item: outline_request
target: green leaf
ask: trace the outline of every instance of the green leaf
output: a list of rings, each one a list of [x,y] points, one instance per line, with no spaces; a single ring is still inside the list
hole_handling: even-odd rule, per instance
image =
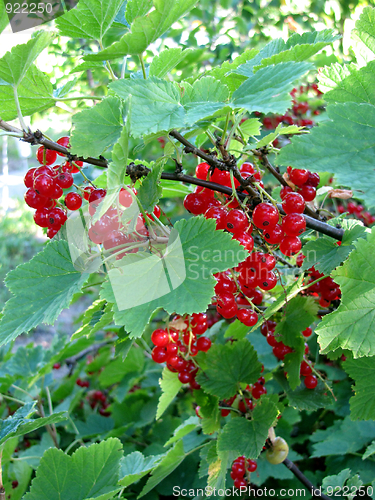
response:
[[[357,59],[362,60],[365,65],[369,60],[373,60],[375,55],[375,9],[369,6],[364,8],[360,17],[351,33],[352,39],[356,42],[354,49]]]
[[[224,61],[220,67],[215,67],[206,74],[215,78],[228,86],[231,93],[238,88],[245,79],[245,77],[236,73],[235,71],[239,66],[244,64],[245,62],[254,58],[258,53],[260,51],[254,48],[252,49],[246,49],[243,53],[238,56],[232,61]]]
[[[261,64],[254,69],[257,70],[258,68],[289,61],[294,61],[299,62],[308,60],[326,46],[341,38],[341,35],[335,35],[333,29],[327,29],[322,31],[306,32],[300,35],[301,34],[294,33],[285,43],[285,45],[282,51],[270,57],[262,59]]]
[[[77,439],[87,439],[93,437],[97,439],[104,436],[113,429],[114,423],[112,419],[107,417],[102,416],[99,414],[93,413],[88,416],[85,422],[77,420],[74,420],[75,427],[78,431],[77,435]]]
[[[329,427],[325,430],[317,430],[310,438],[314,444],[312,457],[318,457],[336,455],[344,455],[350,453],[355,453],[372,440],[375,436],[375,422],[357,421],[353,422],[348,415],[344,420],[336,421],[333,426]]]
[[[27,378],[35,375],[43,365],[44,357],[46,353],[45,349],[41,346],[37,346],[34,348],[29,348],[22,346],[20,346],[10,360],[7,361],[3,369],[4,373],[8,373],[12,376],[17,375]]]
[[[300,384],[295,390],[292,391],[284,375],[280,373],[277,373],[273,375],[275,379],[280,385],[287,395],[289,406],[293,407],[301,411],[304,410],[311,410],[313,411],[319,408],[326,407],[333,403],[333,399],[323,382],[319,381],[317,387],[313,390],[307,389],[304,384]]]
[[[356,66],[353,64],[341,65],[338,63],[334,63],[329,66],[325,66],[319,70],[318,78],[319,82],[319,89],[323,92],[328,94],[332,90],[336,88],[344,79],[350,75],[352,70],[355,70]]]
[[[249,327],[245,325],[237,319],[235,321],[231,323],[225,332],[224,336],[225,338],[229,338],[231,337],[235,339],[240,340],[244,338],[249,332]]]
[[[243,418],[233,418],[224,426],[223,430],[218,439],[218,450],[219,456],[224,452],[230,452],[234,459],[239,456],[243,455],[247,458],[256,459],[261,452],[268,436],[268,431],[276,419],[279,413],[278,409],[276,405],[277,397],[273,396],[272,397],[262,396],[258,401],[252,413],[252,419],[248,420]]]
[[[301,269],[306,270],[313,266],[321,273],[328,275],[346,259],[355,247],[354,246],[355,241],[366,236],[366,228],[358,221],[351,219],[338,221],[345,231],[343,239],[339,247],[336,240],[325,235],[321,236],[315,240],[310,241],[304,246],[303,251],[305,258]],[[336,222],[329,221],[332,226]]]
[[[333,488],[329,490],[335,492],[337,491],[339,493],[342,489],[347,480],[350,477],[351,471],[349,468],[342,470],[339,474],[335,475],[328,476],[324,478],[322,484],[324,494],[325,493],[327,493],[327,487]]]
[[[375,340],[373,334],[373,324],[375,316],[375,311],[373,306],[375,298],[375,255],[374,251],[375,241],[375,228],[367,236],[366,240],[361,238],[355,244],[355,249],[343,265],[332,273],[334,280],[340,285],[342,296],[340,305],[337,310],[323,318],[316,331],[321,348],[321,352],[326,353],[341,348],[353,351],[354,358],[375,355]]]
[[[327,102],[341,103],[350,102],[375,104],[375,61],[372,61],[366,66],[358,70],[352,69],[350,72],[346,69],[347,76],[337,83],[337,85],[333,89],[326,93],[324,97]]]
[[[89,61],[85,62],[85,61],[72,68],[69,74],[86,71],[92,69],[105,69],[105,63],[101,61]]]
[[[154,0],[153,4],[155,8],[149,14],[140,16],[135,18],[131,26],[131,31],[122,36],[120,40],[97,54],[86,55],[85,59],[90,60],[105,60],[119,58],[129,55],[138,55],[143,53],[147,48],[151,44],[159,38],[181,17],[189,11],[197,2],[197,0]],[[129,14],[130,20],[134,14]],[[140,12],[144,14],[145,10]]]
[[[364,357],[359,359],[349,359],[344,364],[344,369],[355,382],[354,391],[354,396],[350,398],[351,417],[354,421],[356,419],[367,420],[371,419],[375,421],[375,357]]]
[[[142,183],[138,190],[137,197],[141,205],[146,212],[151,214],[156,204],[159,200],[162,195],[163,190],[160,184],[160,180],[163,168],[163,164],[160,163],[159,165],[154,165],[151,171],[142,181]]]
[[[99,382],[104,388],[120,382],[127,373],[135,372],[140,374],[143,370],[144,364],[144,356],[141,349],[133,347],[129,352],[125,360],[121,357],[117,357],[104,367],[99,376]]]
[[[111,26],[119,10],[123,3],[123,0],[80,0],[77,6],[56,20],[56,24],[62,36],[67,36],[73,38],[80,38],[98,40],[102,40],[104,35]]]
[[[0,33],[3,31],[8,24],[9,23],[9,19],[6,13],[5,6],[4,2],[0,2]]]
[[[19,266],[8,274],[5,283],[14,296],[6,303],[0,323],[0,346],[14,339],[19,335],[42,323],[53,324],[62,310],[67,307],[75,293],[79,292],[88,275],[77,271],[72,264],[67,241],[51,241],[43,250],[28,262]]]
[[[0,78],[16,88],[21,82],[25,76],[28,70],[38,56],[51,42],[55,34],[45,31],[40,31],[30,40],[26,44],[16,45],[11,51],[6,53],[0,60]]]
[[[284,113],[290,105],[291,101],[290,91],[292,90],[294,81],[308,72],[312,68],[312,64],[307,63],[286,62],[260,69],[255,75],[250,75],[248,79],[233,93],[233,100],[231,104],[232,108],[243,108],[250,112],[255,111],[266,113],[272,112],[277,113]]]
[[[138,451],[136,451],[126,456],[121,460],[120,471],[120,477],[119,484],[124,487],[126,487],[142,478],[157,466],[160,462],[162,455],[150,456],[145,457]]]
[[[153,0],[128,0],[125,13],[126,19],[129,24],[132,24],[137,17],[142,17],[146,15],[153,6]]]
[[[304,339],[301,332],[311,325],[316,318],[318,310],[318,305],[312,297],[307,297],[297,296],[286,304],[285,310],[283,318],[277,325],[275,333],[281,335],[281,341],[295,350],[295,353],[287,355],[284,363],[286,372],[288,373],[288,379],[291,389],[295,389],[300,383],[300,366],[304,353]]]
[[[171,474],[180,464],[184,459],[186,455],[185,454],[182,440],[177,442],[173,448],[169,450],[165,457],[163,457],[161,461],[153,471],[151,476],[142,490],[138,498],[140,498],[155,488],[163,479]]]
[[[165,180],[161,180],[160,184],[162,188],[162,197],[165,198],[184,197],[188,194],[192,192],[189,186],[181,183],[177,183],[174,181]]]
[[[85,312],[82,321],[82,326],[72,335],[71,340],[75,340],[84,336],[88,336],[92,335],[106,326],[111,323],[113,319],[112,304],[107,304],[106,301],[100,300],[96,300]]]
[[[72,150],[75,154],[86,157],[91,156],[98,156],[115,143],[120,138],[123,127],[122,109],[121,102],[118,98],[111,96],[103,100],[93,107],[75,114],[72,120],[74,128],[70,139]]]
[[[364,460],[373,455],[374,453],[375,455],[375,441],[374,441],[366,448],[365,452],[362,457],[362,460]]]
[[[0,426],[0,446],[11,437],[20,436],[27,434],[37,429],[46,425],[60,422],[67,419],[68,415],[67,412],[62,412],[53,414],[48,417],[39,418],[34,420],[29,417],[37,411],[34,409],[36,402],[27,403],[13,414],[4,420],[1,421]]]
[[[149,75],[151,77],[163,78],[174,68],[190,54],[195,51],[192,49],[187,49],[183,50],[179,48],[164,49],[159,55],[154,57],[150,66]]]
[[[124,258],[119,263],[128,263],[126,276],[115,270],[110,270],[110,282],[105,283],[102,288],[101,296],[109,302],[114,303],[115,323],[119,325],[125,325],[132,338],[139,337],[143,332],[152,313],[159,308],[163,308],[171,314],[190,314],[206,310],[214,293],[214,286],[216,282],[212,274],[235,266],[246,258],[247,253],[230,235],[221,231],[217,231],[213,220],[207,220],[202,215],[188,220],[181,220],[177,222],[171,235],[168,255],[163,260],[167,267],[172,286],[165,284],[165,276],[159,262],[153,254],[144,260],[134,260],[131,255]],[[143,305],[128,307],[128,303],[135,304],[139,299]],[[154,300],[146,302],[148,297]],[[177,238],[177,232],[180,239],[180,244]],[[127,292],[131,289],[131,296]],[[169,293],[161,295],[165,291]]]
[[[53,88],[48,76],[41,72],[34,64],[30,66],[17,90],[20,106],[23,116],[28,116],[46,109],[55,105],[55,101],[52,96],[53,92]],[[0,81],[0,100],[1,118],[4,120],[11,120],[17,117],[17,110],[15,102],[13,88],[5,82]]]
[[[222,399],[229,398],[235,394],[238,389],[240,383],[252,384],[256,382],[260,375],[261,365],[258,361],[256,352],[253,347],[247,339],[243,339],[232,344],[226,344],[222,345],[214,344],[208,353],[206,359],[208,368],[203,371],[198,373],[197,381],[207,393],[217,396]]]
[[[19,452],[19,457],[24,461],[31,467],[35,469],[39,466],[40,460],[47,449],[55,447],[52,439],[48,432],[43,432],[41,439],[37,444],[25,449],[25,450]]]
[[[263,137],[256,144],[255,148],[261,148],[273,142],[279,135],[294,134],[298,134],[304,131],[304,127],[301,127],[294,125],[284,127],[282,124],[279,124],[275,130],[275,132],[270,133]],[[251,149],[255,149],[253,144],[249,146]]]
[[[119,476],[120,461],[122,457],[122,444],[118,439],[110,438],[98,444],[93,444],[88,447],[82,447],[70,456],[66,454],[61,450],[51,449],[46,451],[36,472],[36,476],[31,485],[30,492],[24,496],[24,500],[81,500],[90,500],[96,498],[102,500],[111,499],[119,489],[117,485]]]
[[[350,103],[328,105],[327,114],[331,121],[322,122],[318,127],[314,127],[308,135],[292,137],[290,144],[281,149],[278,159],[279,164],[290,165],[296,168],[308,168],[312,171],[317,172],[327,171],[335,174],[338,183],[355,191],[359,190],[357,197],[365,201],[368,208],[375,206],[375,173],[373,167],[375,160],[374,130],[375,126],[375,106],[365,103]]]
[[[195,429],[200,426],[200,421],[198,417],[197,416],[194,416],[190,417],[177,427],[174,432],[172,437],[165,443],[165,447],[169,446],[191,432]]]
[[[161,387],[162,393],[159,400],[156,416],[156,419],[159,419],[173,400],[179,391],[182,386],[182,384],[178,379],[177,373],[173,373],[165,367],[163,370],[162,377],[159,382]]]
[[[182,98],[179,88],[173,83],[152,76],[146,80],[134,79],[118,80],[110,84],[110,88],[123,100],[132,95],[131,134],[136,137],[174,128],[180,128],[185,125],[190,126],[199,120],[210,116],[225,106],[225,101],[228,97],[228,88],[212,77],[205,77],[195,82],[193,86],[185,83],[185,93]]]

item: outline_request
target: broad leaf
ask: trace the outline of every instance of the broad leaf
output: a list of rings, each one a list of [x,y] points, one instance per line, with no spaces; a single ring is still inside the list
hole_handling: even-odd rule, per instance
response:
[[[326,93],[324,97],[327,102],[342,103],[348,102],[367,103],[375,105],[375,61],[371,61],[368,65],[358,70],[353,69],[342,80],[337,82],[337,84],[333,89]]]
[[[163,190],[160,184],[160,179],[163,167],[162,163],[161,165],[154,164],[154,165],[150,173],[142,181],[142,183],[138,190],[137,197],[141,205],[146,212],[151,213],[159,200],[162,194]]]
[[[112,430],[114,426],[114,421],[110,418],[101,416],[100,414],[93,413],[88,416],[85,422],[77,420],[73,421],[78,432],[77,434],[77,438],[86,439],[99,436],[102,438]]]
[[[173,435],[165,444],[166,447],[181,439],[186,435],[193,431],[195,429],[200,426],[200,420],[197,416],[193,416],[191,417],[190,417],[186,420],[179,426],[174,431]]]
[[[113,319],[112,304],[107,304],[106,301],[97,300],[86,310],[83,316],[82,321],[82,326],[72,335],[71,340],[75,340],[84,336],[88,336],[92,335],[106,326],[111,323]]]
[[[356,69],[356,66],[353,64],[345,65],[341,65],[338,63],[334,63],[329,66],[325,66],[319,70],[318,78],[319,82],[319,89],[323,92],[328,94],[331,90],[335,89],[338,85]]]
[[[208,353],[206,358],[207,368],[199,373],[197,377],[197,381],[207,393],[217,396],[222,399],[229,398],[235,394],[238,389],[240,383],[252,384],[256,382],[260,375],[261,365],[258,361],[256,352],[248,340],[244,339],[231,344],[220,345],[216,344],[212,346]]]
[[[231,104],[232,108],[243,108],[250,112],[255,111],[266,113],[272,112],[277,113],[284,113],[290,105],[291,99],[290,92],[293,87],[293,82],[304,75],[312,68],[312,64],[301,62],[302,63],[288,62],[262,68],[254,75],[250,75],[248,79],[233,93],[233,100]]]
[[[345,261],[354,248],[354,242],[359,238],[365,237],[366,233],[365,227],[358,221],[350,219],[344,220],[338,221],[345,231],[341,245],[338,245],[338,242],[332,238],[324,235],[314,240],[310,241],[304,246],[303,251],[305,257],[301,270],[307,270],[313,266],[321,273],[328,275],[338,266]],[[329,221],[333,226],[335,222]]]
[[[252,49],[246,49],[243,53],[238,56],[232,61],[227,61],[223,62],[221,66],[211,69],[208,73],[209,76],[213,76],[215,78],[228,86],[231,93],[238,88],[242,84],[246,77],[239,74],[236,74],[235,70],[241,65],[243,65],[246,61],[251,60],[257,55],[259,51],[254,48]]]
[[[154,0],[154,10],[148,14],[135,18],[131,26],[131,31],[122,36],[120,40],[97,54],[86,55],[85,59],[90,60],[103,60],[119,58],[129,55],[138,55],[143,53],[148,46],[164,34],[176,21],[190,10],[196,4],[197,0]],[[129,18],[134,17],[131,14]]]
[[[76,8],[72,9],[68,12],[56,20],[56,24],[59,29],[61,35],[73,38],[82,38],[87,39],[102,40],[105,33],[110,27],[123,3],[123,0],[80,0]]]
[[[48,76],[41,72],[35,65],[32,65],[26,73],[22,81],[17,90],[21,109],[23,116],[28,116],[45,110],[55,105],[55,100],[52,96],[53,92],[53,88]],[[5,120],[12,120],[17,117],[17,110],[15,102],[13,88],[5,82],[0,81],[0,100],[1,118]]]
[[[272,397],[262,396],[256,405],[252,413],[252,419],[248,420],[244,418],[232,418],[225,426],[218,440],[218,452],[220,456],[224,452],[231,452],[232,457],[236,458],[243,455],[248,458],[256,460],[261,452],[268,436],[268,431],[277,418],[279,412],[276,405],[277,397]]]
[[[17,45],[9,52],[6,53],[0,60],[0,78],[16,88],[21,82],[32,64],[38,56],[51,42],[54,35],[52,33],[45,31],[40,31],[37,35],[25,44]]]
[[[357,59],[362,60],[365,65],[369,60],[373,60],[375,56],[375,8],[368,6],[363,11],[352,32],[352,37],[356,43],[355,44],[354,49]]]
[[[0,346],[14,339],[19,335],[42,323],[53,324],[62,310],[68,306],[74,294],[79,292],[88,275],[77,271],[73,266],[67,241],[51,241],[45,249],[28,262],[21,265],[9,273],[5,283],[14,296],[6,304],[0,322]]]
[[[111,438],[88,447],[82,447],[70,456],[66,454],[61,450],[51,449],[46,451],[36,472],[36,476],[31,485],[30,492],[25,495],[24,500],[90,500],[96,498],[103,500],[111,499],[119,489],[118,485],[120,461],[123,455],[121,442],[117,439]]]
[[[312,129],[311,134],[293,137],[290,144],[281,149],[278,159],[279,164],[290,165],[296,168],[307,168],[315,172],[327,171],[335,174],[338,183],[358,192],[357,197],[364,200],[368,208],[375,206],[375,175],[373,167],[375,160],[374,130],[375,126],[375,106],[365,103],[361,104],[351,102],[343,104],[336,104],[327,106],[327,114],[331,121],[327,121]]]
[[[337,310],[323,318],[316,331],[323,354],[340,348],[352,350],[355,358],[365,356],[371,356],[375,354],[375,338],[373,334],[373,324],[375,316],[374,302],[375,298],[375,254],[373,250],[375,245],[375,229],[367,235],[367,240],[361,238],[355,244],[355,249],[342,266],[332,273],[334,280],[340,285],[342,296],[340,305]]]
[[[151,476],[142,490],[138,498],[142,497],[149,492],[159,484],[163,479],[171,474],[180,464],[184,459],[186,455],[185,454],[182,440],[177,442],[173,448],[169,450],[165,457],[163,457],[161,461],[153,471]]]
[[[105,99],[93,107],[75,114],[72,121],[74,126],[70,141],[73,152],[78,155],[86,157],[91,156],[98,156],[115,143],[119,139],[123,129],[122,106],[120,100],[115,97],[111,96]]]
[[[185,57],[193,52],[193,49],[187,49],[183,50],[179,48],[164,49],[159,55],[154,57],[150,66],[149,75],[151,77],[163,78],[174,68],[182,61],[186,58]],[[129,3],[128,6],[129,9]]]
[[[132,24],[137,17],[142,17],[146,15],[153,6],[153,0],[128,0],[126,5],[126,9],[125,13],[126,19],[129,24]]]
[[[124,487],[126,487],[142,478],[157,466],[160,462],[162,455],[150,456],[145,457],[138,451],[136,451],[126,456],[121,460],[120,469],[120,477],[119,484]]]
[[[366,449],[364,454],[363,455],[362,460],[364,460],[368,458],[368,457],[373,455],[374,453],[375,455],[375,441],[373,441]]]
[[[354,396],[350,398],[351,417],[354,421],[355,419],[368,420],[370,419],[375,420],[375,357],[362,357],[364,358],[348,360],[344,363],[344,369],[355,382],[354,391]]]
[[[0,33],[5,29],[9,22],[9,19],[6,13],[5,6],[4,2],[0,2]]]
[[[115,323],[119,325],[124,325],[133,338],[141,335],[152,313],[159,308],[165,308],[169,313],[186,314],[204,311],[210,302],[214,292],[214,286],[216,282],[212,274],[235,266],[246,258],[246,253],[238,243],[231,239],[231,235],[215,229],[215,222],[198,216],[190,219],[177,222],[174,228],[173,238],[171,248],[163,261],[167,267],[171,281],[167,286],[166,282],[167,278],[162,272],[159,262],[153,253],[148,259],[135,261],[132,256],[128,256],[121,260],[121,264],[129,263],[126,276],[115,270],[110,274],[111,281],[104,284],[101,292],[102,298],[114,303]],[[138,300],[142,300],[144,304],[138,306],[133,304]],[[134,306],[128,307],[131,302]],[[151,301],[147,302],[149,296]]]
[[[159,382],[161,387],[162,393],[159,400],[156,416],[156,419],[159,419],[173,400],[181,388],[183,384],[178,380],[177,373],[172,372],[166,368],[163,369],[162,378]]]
[[[108,190],[112,191],[117,189],[123,185],[126,174],[126,170],[128,158],[129,143],[128,145],[130,130],[130,102],[127,102],[125,106],[126,110],[126,122],[121,132],[119,139],[113,147],[112,154],[112,163],[109,165],[107,173],[107,182]]]

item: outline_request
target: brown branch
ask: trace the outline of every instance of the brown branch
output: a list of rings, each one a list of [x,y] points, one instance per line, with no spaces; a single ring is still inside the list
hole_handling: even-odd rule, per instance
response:
[[[325,494],[321,493],[321,489],[316,488],[308,479],[298,468],[292,461],[287,458],[282,462],[296,477],[309,491],[313,498],[320,498],[324,500],[332,500],[327,496]]]

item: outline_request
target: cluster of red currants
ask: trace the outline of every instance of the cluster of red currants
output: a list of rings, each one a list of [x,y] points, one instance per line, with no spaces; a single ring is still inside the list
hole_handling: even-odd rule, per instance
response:
[[[230,475],[234,482],[234,486],[239,489],[242,488],[246,488],[250,482],[250,473],[257,471],[257,463],[255,460],[247,459],[243,456],[240,456],[233,462]]]
[[[227,408],[221,408],[221,414],[223,418],[229,415],[231,411],[230,407],[236,405],[241,413],[245,414],[251,411],[255,408],[256,404],[253,400],[258,400],[262,395],[267,394],[267,390],[265,386],[265,378],[262,376],[260,376],[257,382],[251,385],[247,385],[245,390],[242,395],[236,394],[230,398],[222,401]],[[261,374],[264,370],[264,366],[262,364]]]
[[[340,214],[347,212],[353,215],[363,222],[365,226],[370,226],[375,223],[375,216],[366,211],[363,205],[355,203],[354,201],[348,202],[346,209],[342,204],[338,205],[337,209]]]
[[[30,169],[26,174],[24,178],[25,185],[28,189],[25,194],[25,200],[27,205],[35,209],[34,218],[35,223],[41,227],[48,228],[47,235],[49,238],[53,238],[65,223],[67,219],[65,207],[70,210],[78,210],[82,204],[82,198],[77,192],[70,192],[65,195],[64,203],[66,207],[59,201],[66,189],[70,189],[74,183],[73,174],[79,172],[79,167],[83,165],[81,161],[72,162],[66,161],[60,165],[51,166],[57,160],[57,155],[64,156],[64,154],[47,149],[42,146],[37,150],[37,159],[42,166]],[[65,147],[69,147],[69,137],[65,136],[58,139],[57,143]]]
[[[193,360],[199,351],[206,352],[211,348],[211,340],[207,337],[202,336],[208,329],[207,315],[204,313],[200,313],[182,317],[178,315],[173,318],[172,325],[166,329],[156,329],[151,336],[151,340],[155,347],[152,349],[152,359],[157,363],[166,363],[167,368],[173,372],[178,372],[178,379],[185,384],[189,383],[192,389],[200,389],[199,384],[194,380],[198,370],[197,364]]]
[[[320,281],[310,286],[306,291],[307,294],[315,296],[319,296],[319,305],[324,308],[331,306],[331,301],[336,300],[340,300],[341,296],[341,291],[339,285],[330,277],[326,277]],[[315,269],[315,267],[311,267],[308,272],[310,279],[309,281],[310,283],[324,276],[324,275]]]
[[[301,195],[305,202],[310,202],[314,200],[316,196],[316,189],[320,182],[320,178],[318,174],[309,171],[304,169],[294,169],[288,165],[287,169],[287,173],[289,177],[289,181],[298,188],[297,192]],[[294,190],[289,186],[284,186],[281,191],[280,195],[283,200],[287,195]]]
[[[108,403],[106,395],[101,391],[99,390],[98,390],[90,392],[87,396],[87,399],[92,409],[98,408],[99,410],[99,414],[105,417],[109,417],[111,414],[108,410],[109,403]]]

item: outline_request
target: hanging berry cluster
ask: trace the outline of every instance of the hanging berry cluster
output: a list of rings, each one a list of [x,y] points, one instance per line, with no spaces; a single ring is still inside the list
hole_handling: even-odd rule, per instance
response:
[[[234,487],[239,489],[242,488],[246,488],[250,483],[250,473],[257,471],[257,463],[255,460],[247,459],[243,456],[240,456],[233,462],[230,475],[234,482]]]
[[[370,213],[369,211],[365,210],[364,206],[353,201],[348,202],[346,207],[342,204],[338,205],[337,208],[338,213],[341,214],[347,212],[362,221],[365,226],[370,226],[375,223],[375,216]]]

